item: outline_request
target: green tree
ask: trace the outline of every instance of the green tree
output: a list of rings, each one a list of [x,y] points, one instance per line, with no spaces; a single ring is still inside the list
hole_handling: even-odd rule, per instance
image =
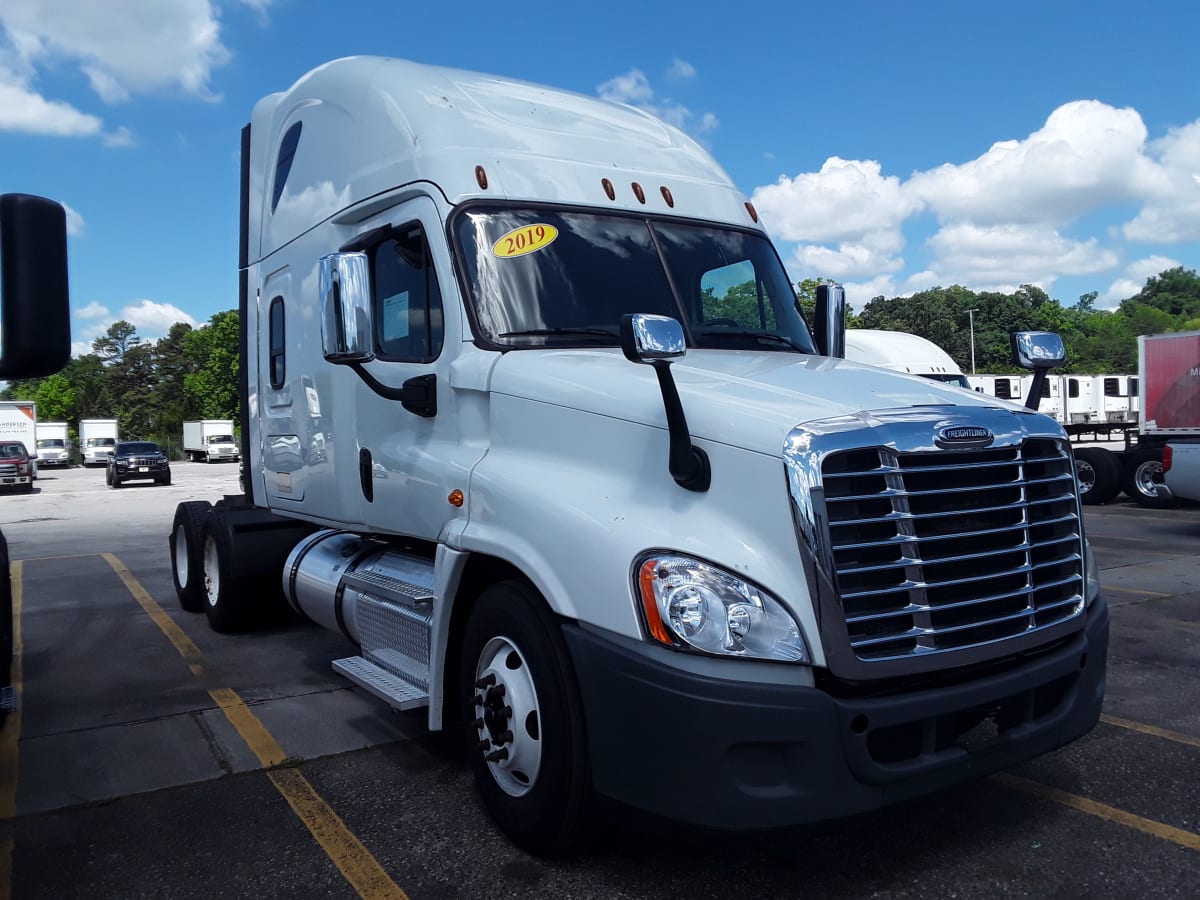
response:
[[[37,406],[39,421],[70,421],[75,419],[76,393],[69,379],[60,372],[48,376],[40,381],[33,395]]]
[[[184,375],[184,390],[186,407],[190,414],[205,418],[239,418],[239,393],[238,389],[239,359],[238,347],[239,317],[236,311],[231,310],[214,314],[206,325],[182,335],[184,351],[194,362],[194,370]]]

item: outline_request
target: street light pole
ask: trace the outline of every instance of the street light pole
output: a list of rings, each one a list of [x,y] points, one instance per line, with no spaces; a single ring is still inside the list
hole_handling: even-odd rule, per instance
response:
[[[974,334],[973,316],[974,312],[978,311],[978,307],[967,310],[969,316],[970,332],[971,373],[976,375],[975,345]]]

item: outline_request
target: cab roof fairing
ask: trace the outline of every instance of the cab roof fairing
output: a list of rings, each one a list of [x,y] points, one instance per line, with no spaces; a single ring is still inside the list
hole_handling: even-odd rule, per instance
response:
[[[471,72],[377,57],[353,57],[326,63],[301,78],[290,90],[263,98],[255,107],[251,128],[250,260],[261,260],[306,230],[362,201],[418,181],[435,184],[452,205],[476,198],[555,202],[689,217],[761,229],[746,212],[745,198],[711,155],[687,135],[642,110],[558,89]],[[273,214],[270,207],[278,145],[287,129],[299,118],[305,124],[284,192]],[[484,168],[489,186],[483,190],[476,181],[476,165]],[[601,185],[605,177],[612,182],[617,199],[610,201]],[[659,189],[669,188],[676,205],[670,208]],[[631,182],[642,186],[646,202],[637,200]]]

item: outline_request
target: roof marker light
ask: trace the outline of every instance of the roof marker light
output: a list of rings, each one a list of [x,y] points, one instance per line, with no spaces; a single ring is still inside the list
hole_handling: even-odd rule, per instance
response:
[[[606,178],[602,178],[602,186],[607,196],[610,200],[615,200],[615,189],[611,181]]]
[[[488,186],[488,179],[485,170],[480,164],[475,167],[475,177],[481,189],[486,190]]]
[[[639,183],[633,182],[631,186],[638,201],[643,204],[646,202],[644,190]]]
[[[661,186],[660,189],[662,195],[669,208],[674,208],[675,204],[672,193],[669,188],[665,186]]]
[[[758,223],[759,219],[757,211],[751,202],[745,201],[745,206],[752,220],[756,223]]]

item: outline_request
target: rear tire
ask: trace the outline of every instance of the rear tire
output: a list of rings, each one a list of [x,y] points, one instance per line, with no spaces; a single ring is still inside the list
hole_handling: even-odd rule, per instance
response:
[[[575,676],[558,625],[541,596],[525,581],[506,581],[488,587],[480,596],[466,624],[460,668],[459,694],[468,758],[482,802],[498,826],[517,845],[535,854],[552,855],[567,851],[583,840],[591,790],[582,708]]]
[[[1083,503],[1090,505],[1108,503],[1121,491],[1120,466],[1113,454],[1102,448],[1083,448],[1075,451],[1076,473],[1080,491],[1080,498]]]
[[[224,508],[214,505],[205,515],[203,528],[202,563],[204,590],[204,610],[211,628],[220,633],[236,633],[250,629],[257,621],[256,608],[254,603],[256,580],[248,577],[236,577],[233,573],[234,551],[230,529],[226,526]]]
[[[1169,508],[1177,505],[1177,499],[1158,489],[1163,481],[1162,448],[1137,450],[1132,456],[1125,470],[1123,486],[1125,493],[1134,499],[1143,506],[1156,509]]]
[[[187,501],[177,505],[169,541],[173,580],[180,607],[187,612],[202,612],[205,608],[206,592],[203,565],[204,520],[212,505],[207,501]]]

